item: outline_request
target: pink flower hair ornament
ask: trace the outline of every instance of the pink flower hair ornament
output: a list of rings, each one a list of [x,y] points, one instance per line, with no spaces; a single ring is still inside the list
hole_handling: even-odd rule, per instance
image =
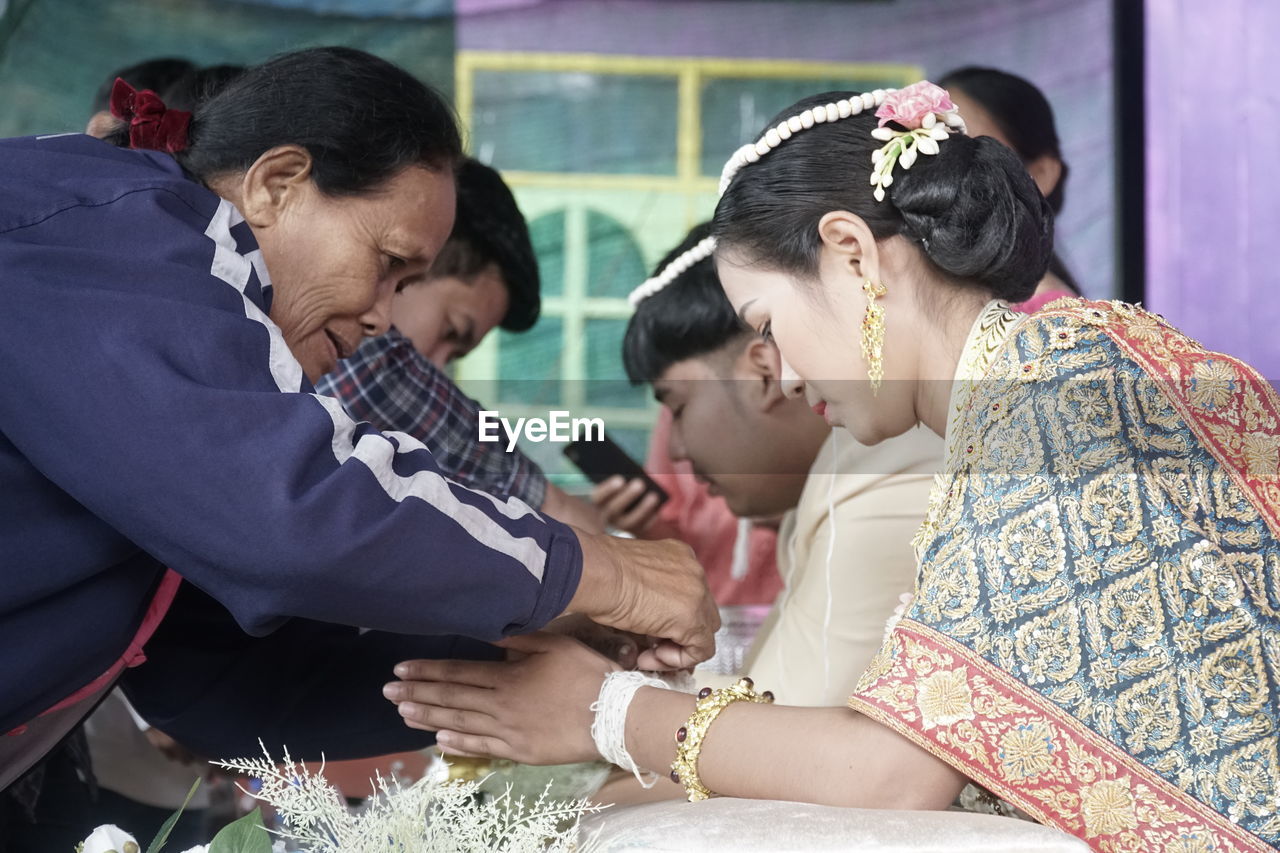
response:
[[[965,133],[964,122],[946,90],[928,81],[920,81],[903,89],[890,92],[875,113],[880,125],[872,131],[872,136],[886,144],[872,154],[873,168],[870,179],[876,201],[884,201],[886,189],[893,183],[892,172],[895,164],[909,170],[920,154],[934,155],[939,153],[939,142],[946,140],[952,132]]]

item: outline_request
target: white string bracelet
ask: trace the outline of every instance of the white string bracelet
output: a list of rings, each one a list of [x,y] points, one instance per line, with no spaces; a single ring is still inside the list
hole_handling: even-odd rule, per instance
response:
[[[645,686],[667,689],[667,685],[659,679],[647,673],[638,671],[615,671],[607,675],[600,689],[597,701],[590,707],[596,714],[591,729],[591,735],[600,754],[607,761],[633,774],[644,788],[652,788],[656,783],[658,776],[654,773],[642,773],[626,749],[625,734],[627,712],[637,690]]]
[[[625,737],[627,712],[637,690],[645,686],[668,690],[681,690],[693,682],[687,674],[683,680],[673,679],[671,683],[648,672],[636,671],[615,671],[607,675],[600,689],[597,701],[590,706],[595,715],[591,730],[591,734],[598,751],[605,760],[632,774],[645,789],[653,788],[659,777],[656,773],[642,772],[626,749]]]

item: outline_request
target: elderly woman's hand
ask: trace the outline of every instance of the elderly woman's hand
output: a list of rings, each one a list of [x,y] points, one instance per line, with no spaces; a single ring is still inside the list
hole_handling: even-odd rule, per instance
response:
[[[637,666],[642,669],[663,671],[685,669],[711,657],[715,650],[714,635],[720,624],[719,612],[707,585],[704,573],[688,545],[674,540],[647,541],[578,532],[583,552],[583,568],[579,587],[566,612],[583,614],[599,624],[658,639],[657,645],[641,653]]]
[[[384,695],[395,704],[409,727],[438,732],[437,743],[444,752],[468,756],[503,758],[530,764],[557,764],[594,760],[600,757],[590,734],[595,713],[591,710],[607,673],[618,668],[612,662],[570,637],[545,632],[506,639],[501,644],[513,653],[507,662],[485,662],[454,660],[414,660],[396,665],[395,672],[403,681],[386,684]]]

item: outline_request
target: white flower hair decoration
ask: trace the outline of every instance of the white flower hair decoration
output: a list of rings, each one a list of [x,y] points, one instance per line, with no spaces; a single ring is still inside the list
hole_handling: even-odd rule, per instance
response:
[[[939,142],[945,141],[952,132],[965,133],[964,122],[946,90],[928,81],[921,81],[888,96],[875,114],[880,125],[872,131],[872,136],[886,144],[872,153],[873,168],[870,179],[876,201],[885,200],[885,191],[893,182],[892,172],[895,164],[909,170],[920,154],[935,155],[940,151]],[[903,129],[888,127],[891,122]]]
[[[871,181],[876,201],[884,201],[886,188],[892,184],[892,170],[896,163],[908,170],[920,154],[938,154],[939,144],[952,132],[965,133],[965,125],[946,90],[928,81],[921,81],[900,90],[876,90],[835,102],[809,108],[769,129],[755,142],[743,145],[729,159],[723,168],[719,188],[721,197],[741,169],[758,161],[795,134],[820,124],[834,122],[874,108],[880,121],[872,136],[886,143],[873,153]],[[628,296],[633,309],[645,299],[662,290],[695,264],[710,257],[716,246],[715,237],[707,237],[676,258],[653,277],[644,282]],[[891,122],[903,130],[885,126]]]

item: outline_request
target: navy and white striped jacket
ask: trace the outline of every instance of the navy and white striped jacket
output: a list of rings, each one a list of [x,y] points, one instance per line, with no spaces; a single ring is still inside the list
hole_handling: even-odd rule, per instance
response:
[[[0,394],[0,733],[37,714],[105,671],[126,646],[166,565],[221,603],[248,634],[265,635],[294,617],[408,634],[458,634],[485,639],[536,629],[563,610],[577,587],[582,554],[572,531],[515,499],[500,500],[448,481],[420,442],[400,433],[383,434],[350,419],[336,400],[316,395],[269,317],[270,284],[252,235],[235,208],[184,175],[164,154],[120,150],[80,134],[57,137],[0,140],[0,365],[9,383]]]

